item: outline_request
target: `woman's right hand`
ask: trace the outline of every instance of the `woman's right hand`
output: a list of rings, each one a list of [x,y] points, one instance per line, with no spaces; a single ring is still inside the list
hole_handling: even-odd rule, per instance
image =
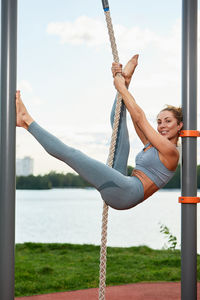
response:
[[[29,125],[34,121],[32,118],[29,114],[24,104],[21,99],[20,91],[16,91],[16,126],[18,127],[22,127],[26,129],[28,129]]]

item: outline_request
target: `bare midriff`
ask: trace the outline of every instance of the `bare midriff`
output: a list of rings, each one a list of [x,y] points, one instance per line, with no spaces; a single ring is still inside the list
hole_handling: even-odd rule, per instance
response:
[[[158,190],[159,190],[159,189],[153,181],[145,174],[142,171],[138,170],[133,170],[132,175],[133,176],[135,176],[142,182],[144,190],[144,200],[151,196],[154,193]]]

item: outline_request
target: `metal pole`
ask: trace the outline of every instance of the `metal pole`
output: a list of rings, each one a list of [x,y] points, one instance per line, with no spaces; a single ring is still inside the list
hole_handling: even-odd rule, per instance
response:
[[[17,39],[17,0],[2,0],[1,3],[1,74],[0,111],[0,300],[14,300],[14,271],[15,233],[15,141],[16,137],[15,130],[16,123],[15,100],[16,83]]]
[[[183,115],[184,129],[192,130],[196,130],[197,126],[197,0],[183,0],[182,4],[182,99]],[[182,242],[181,251],[181,300],[197,300],[197,209],[196,204],[181,204],[181,212],[182,216],[181,227],[181,244]],[[195,197],[197,193],[197,142],[195,137],[186,137],[182,139],[182,149],[183,153],[182,158],[182,196]]]

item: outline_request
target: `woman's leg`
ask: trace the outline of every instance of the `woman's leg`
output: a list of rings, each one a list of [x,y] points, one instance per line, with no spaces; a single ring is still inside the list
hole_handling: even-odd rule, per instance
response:
[[[117,140],[115,150],[114,160],[113,167],[115,169],[122,173],[122,174],[127,175],[127,164],[129,153],[130,147],[128,130],[127,126],[126,115],[126,108],[124,102],[122,101],[120,117],[119,125],[118,129]],[[110,118],[112,129],[113,127],[114,119],[115,115],[115,111],[117,99],[117,95],[116,97],[111,111],[111,115]]]
[[[28,127],[28,131],[33,135],[49,154],[61,160],[67,164],[71,167],[86,180],[90,183],[100,192],[102,197],[107,204],[112,207],[116,209],[127,209],[132,207],[143,201],[144,192],[142,183],[140,181],[137,177],[129,177],[122,174],[118,171],[102,163],[90,158],[84,154],[80,151],[66,145],[58,139],[39,126],[35,121]]]
[[[126,114],[126,108],[123,101],[122,102],[121,111],[119,125],[118,132],[117,141],[114,159],[113,168],[125,175],[127,174],[127,164],[129,153],[130,147],[128,131],[127,127]],[[128,89],[132,78],[132,76],[138,63],[138,55],[134,55],[128,62],[125,66],[123,70],[123,75],[125,79],[125,83]],[[116,96],[111,113],[111,123],[112,127],[113,127],[117,97]],[[112,68],[113,74],[114,77],[115,75],[115,68]]]

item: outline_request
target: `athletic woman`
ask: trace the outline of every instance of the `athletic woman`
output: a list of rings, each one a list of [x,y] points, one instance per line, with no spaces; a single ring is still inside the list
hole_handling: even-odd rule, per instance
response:
[[[36,123],[28,112],[21,99],[20,91],[16,91],[16,110],[17,116],[16,126],[23,127],[33,135],[49,154],[64,162],[72,168],[99,191],[106,204],[118,210],[128,209],[135,206],[140,203],[166,184],[174,175],[179,159],[179,153],[176,147],[180,130],[183,127],[181,109],[172,106],[168,106],[161,111],[157,117],[157,132],[149,123],[144,113],[128,90],[131,79],[138,62],[138,55],[135,55],[127,64],[122,72],[122,65],[115,63],[112,64],[112,72],[114,79],[114,84],[117,91],[121,94],[123,99],[117,143],[113,168],[110,167],[87,156],[80,151],[66,145],[54,136],[42,128]],[[129,112],[131,117],[137,134],[145,147],[141,150],[136,157],[136,164],[131,177],[126,175],[129,150],[129,140],[126,119],[126,107]],[[115,99],[111,115],[111,124],[113,125],[116,100]]]

